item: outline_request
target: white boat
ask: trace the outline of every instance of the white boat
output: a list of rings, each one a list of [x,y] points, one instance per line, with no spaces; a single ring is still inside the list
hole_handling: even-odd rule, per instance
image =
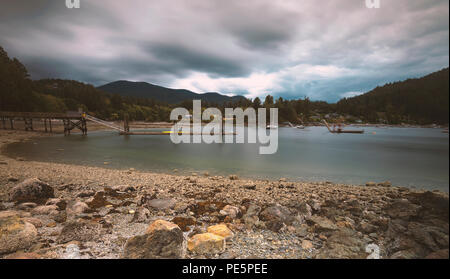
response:
[[[301,125],[296,126],[297,129],[305,129],[305,126]]]
[[[278,129],[278,126],[274,125],[268,125],[267,124],[266,129]]]

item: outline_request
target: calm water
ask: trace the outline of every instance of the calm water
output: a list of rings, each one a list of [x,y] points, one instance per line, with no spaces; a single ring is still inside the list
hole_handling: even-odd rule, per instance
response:
[[[449,143],[448,134],[443,134],[440,129],[406,128],[365,128],[366,133],[361,135],[349,134],[331,134],[323,127],[310,127],[304,130],[289,128],[279,128],[279,151],[272,155],[258,155],[258,144],[173,144],[167,136],[118,136],[116,132],[92,132],[86,137],[74,134],[68,137],[60,136],[37,139],[30,142],[17,143],[8,146],[7,153],[13,157],[22,157],[33,160],[82,164],[124,169],[129,168],[152,171],[163,171],[178,169],[181,173],[193,171],[207,171],[212,175],[236,174],[243,177],[252,177],[276,179],[283,177],[294,180],[317,181],[329,181],[356,184],[363,184],[368,181],[390,181],[395,185],[430,189],[438,189],[448,192],[449,186]]]

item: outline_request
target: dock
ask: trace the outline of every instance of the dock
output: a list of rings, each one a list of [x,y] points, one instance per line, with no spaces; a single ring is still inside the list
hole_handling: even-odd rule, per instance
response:
[[[7,124],[9,121],[9,129],[14,130],[15,128],[14,123],[16,120],[20,120],[24,121],[25,127],[25,131],[34,131],[33,120],[44,120],[45,132],[53,132],[52,124],[52,120],[62,120],[64,125],[64,134],[69,135],[72,130],[76,128],[80,130],[83,135],[87,135],[87,128],[86,119],[82,112],[77,112],[55,113],[39,112],[8,112],[0,111],[0,118],[2,125],[3,129],[8,129]]]
[[[82,112],[51,113],[43,112],[6,112],[0,111],[0,123],[2,123],[2,128],[14,130],[15,128],[14,122],[18,120],[24,122],[26,132],[27,131],[34,131],[33,120],[44,121],[45,132],[53,133],[52,120],[62,120],[63,122],[65,135],[70,135],[71,131],[78,128],[82,133],[82,135],[87,135],[87,122],[91,121],[111,129],[119,132],[119,135],[145,135],[149,136],[164,135],[170,135],[173,131],[153,131],[131,130],[129,125],[128,116],[125,114],[124,121],[124,126],[122,127],[115,124],[95,117],[86,113]],[[202,135],[202,133],[187,132],[189,133],[178,132],[179,135],[185,134],[194,135]],[[236,133],[230,133],[222,132],[221,135],[236,135]]]
[[[331,128],[327,122],[324,119],[323,122],[327,128],[330,132],[330,133],[341,134],[346,134],[344,133],[351,134],[363,134],[364,132],[364,130],[351,130],[335,129],[331,129]]]

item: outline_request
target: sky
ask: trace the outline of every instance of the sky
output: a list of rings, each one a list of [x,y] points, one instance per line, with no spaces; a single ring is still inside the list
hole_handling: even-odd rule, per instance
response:
[[[98,86],[117,80],[143,81],[172,88],[184,88],[199,93],[208,92],[264,98],[267,94],[288,99],[305,98],[334,102],[344,97],[357,96],[385,83],[423,76],[449,66],[449,0],[380,0],[380,8],[367,9],[366,0],[177,0],[164,1],[142,0],[80,0],[80,8],[67,9],[65,0],[0,0],[0,44],[11,57],[17,57],[27,68],[33,79],[50,78],[73,79]]]

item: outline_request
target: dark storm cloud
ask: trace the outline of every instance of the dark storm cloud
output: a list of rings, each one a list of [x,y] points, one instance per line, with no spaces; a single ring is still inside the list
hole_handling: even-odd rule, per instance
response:
[[[245,94],[251,98],[268,94],[290,98],[307,97],[332,101],[366,91],[383,83],[421,76],[448,66],[449,52],[449,2],[445,0],[381,0],[381,9],[366,9],[364,0],[289,0],[279,1],[267,0],[231,1],[207,0],[183,0],[163,1],[141,0],[126,1],[100,0],[81,0],[81,9],[66,9],[65,0],[0,0],[0,44],[12,56],[18,57],[28,68],[34,79],[50,77],[73,79],[98,85],[119,79],[138,80],[169,86],[194,90],[198,92],[214,91]]]
[[[260,1],[221,1],[217,8],[221,11],[218,17],[218,24],[226,32],[230,34],[243,46],[250,49],[254,49],[271,50],[276,49],[294,39],[298,27],[303,23],[300,17],[300,13],[292,11],[286,8],[281,8],[276,5],[271,5],[270,2]]]
[[[250,73],[249,69],[238,60],[227,59],[218,55],[210,54],[178,45],[168,44],[155,44],[148,45],[145,50],[157,57],[159,61],[169,66],[167,70],[178,69],[191,70],[203,72],[207,72],[211,74],[229,77],[241,76]]]

